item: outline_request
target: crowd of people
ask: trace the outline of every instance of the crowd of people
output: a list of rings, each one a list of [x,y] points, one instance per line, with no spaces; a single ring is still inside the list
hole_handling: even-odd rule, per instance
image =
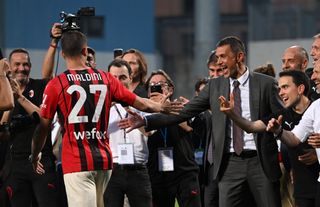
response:
[[[313,59],[313,68],[308,68],[309,58],[308,52],[297,44],[283,50],[282,70],[277,81],[274,66],[270,64],[251,70],[246,64],[246,47],[238,37],[230,36],[221,39],[209,55],[207,61],[208,77],[195,81],[195,96],[189,99],[174,94],[175,84],[165,70],[155,70],[148,75],[147,61],[143,53],[136,49],[130,49],[116,56],[105,69],[97,69],[94,49],[88,46],[86,35],[77,30],[62,31],[59,23],[54,23],[51,30],[49,47],[43,61],[41,80],[30,78],[31,60],[28,50],[21,48],[14,49],[6,59],[0,60],[0,125],[0,206],[18,207],[23,206],[32,207],[53,206],[86,207],[90,206],[104,207],[174,207],[177,201],[180,207],[232,207],[236,206],[251,207],[319,207],[320,203],[319,163],[317,153],[320,143],[320,123],[317,117],[319,108],[320,84],[320,35],[315,35],[310,54]],[[54,61],[58,46],[66,64],[66,70],[60,74],[54,74]]]

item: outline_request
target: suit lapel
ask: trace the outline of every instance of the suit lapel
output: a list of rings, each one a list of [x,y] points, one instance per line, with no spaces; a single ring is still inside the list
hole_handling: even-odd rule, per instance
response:
[[[221,152],[217,153],[222,157],[222,155],[226,147],[226,138],[225,140],[226,134],[227,124],[227,116],[223,113],[220,110],[220,105],[219,103],[215,116],[213,116],[216,121],[215,123],[215,127],[219,127],[220,129],[218,130],[222,129],[220,133],[218,138],[215,139],[215,145],[220,149],[214,149]],[[219,84],[219,93],[217,99],[218,103],[218,97],[222,95],[228,99],[230,98],[230,86],[229,79],[227,78],[222,78]]]
[[[221,95],[222,95],[227,98],[230,99],[230,83],[228,78],[224,78],[223,80],[224,80],[221,85],[220,91]]]
[[[260,85],[259,81],[254,74],[250,73],[249,76],[249,92],[250,106],[251,120],[258,120],[259,116],[260,98]]]

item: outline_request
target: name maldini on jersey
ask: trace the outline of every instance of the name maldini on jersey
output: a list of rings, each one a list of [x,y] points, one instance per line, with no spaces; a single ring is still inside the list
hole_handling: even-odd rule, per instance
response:
[[[107,132],[105,131],[97,131],[97,129],[93,127],[91,131],[83,131],[73,132],[76,139],[78,140],[82,139],[80,140],[87,139],[106,139],[107,137]]]
[[[95,81],[102,80],[101,74],[99,73],[87,73],[83,74],[67,74],[67,77],[68,81]]]

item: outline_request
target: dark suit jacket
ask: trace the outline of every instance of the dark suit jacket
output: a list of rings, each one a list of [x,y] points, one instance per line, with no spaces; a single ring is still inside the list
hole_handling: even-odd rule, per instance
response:
[[[181,122],[193,117],[199,113],[208,109],[212,110],[212,134],[214,141],[213,147],[214,165],[214,179],[219,178],[224,169],[225,160],[225,156],[229,149],[229,143],[226,142],[228,122],[227,116],[221,112],[218,97],[222,95],[229,98],[230,90],[229,79],[220,76],[219,78],[210,80],[209,84],[200,92],[199,96],[194,97],[184,108],[178,115],[171,115],[157,114],[146,117],[147,121],[147,125],[146,130],[156,129],[162,126]],[[249,92],[251,116],[252,121],[261,119],[277,111],[283,107],[278,94],[276,79],[259,73],[250,72],[249,79]],[[261,164],[266,176],[272,181],[280,179],[281,173],[278,162],[278,154],[276,141],[271,133],[260,133],[254,134],[254,138],[258,154]]]

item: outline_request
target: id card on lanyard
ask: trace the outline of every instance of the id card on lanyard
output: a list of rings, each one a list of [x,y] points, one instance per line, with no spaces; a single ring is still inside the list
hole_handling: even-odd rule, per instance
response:
[[[124,143],[118,143],[117,147],[118,157],[118,163],[121,164],[134,164],[134,145],[133,143],[127,142],[127,138],[125,128],[123,131],[123,135]],[[115,105],[114,105],[117,112],[121,120],[123,118],[117,106]],[[129,113],[125,113],[125,117],[127,117]]]
[[[159,171],[164,171],[162,172],[170,171],[174,171],[173,152],[173,147],[167,147],[167,128],[164,128],[164,130],[160,129],[161,134],[164,140],[164,148],[158,148],[158,165]]]
[[[118,163],[121,164],[134,164],[134,160],[133,143],[119,143],[118,146],[117,151],[118,149],[118,157],[119,155]]]
[[[203,150],[202,146],[202,139],[200,139],[200,143],[198,148],[195,150],[194,154],[196,163],[199,165],[203,165],[204,148]]]

